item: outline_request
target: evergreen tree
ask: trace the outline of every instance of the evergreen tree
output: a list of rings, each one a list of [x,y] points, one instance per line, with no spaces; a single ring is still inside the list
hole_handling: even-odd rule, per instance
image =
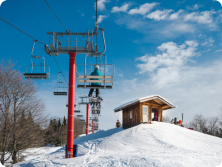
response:
[[[61,123],[59,118],[58,124],[58,128],[62,127],[61,126]]]
[[[66,126],[67,125],[65,115],[63,121],[63,126]]]

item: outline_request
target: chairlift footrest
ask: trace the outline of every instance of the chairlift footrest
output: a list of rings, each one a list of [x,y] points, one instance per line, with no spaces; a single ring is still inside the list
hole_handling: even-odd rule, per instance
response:
[[[94,89],[112,89],[112,86],[108,86],[94,85],[86,85],[86,88],[89,89],[93,88]],[[85,88],[84,85],[77,85],[77,88]]]
[[[25,78],[32,79],[47,79],[47,78],[49,75],[49,73],[24,73],[23,76],[24,74]]]
[[[67,92],[53,92],[55,96],[56,95],[67,95]]]

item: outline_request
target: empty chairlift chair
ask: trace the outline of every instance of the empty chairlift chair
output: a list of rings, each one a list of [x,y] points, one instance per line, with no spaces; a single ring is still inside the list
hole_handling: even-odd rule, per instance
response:
[[[100,64],[88,64],[86,63],[87,55],[85,57],[85,64],[77,64],[76,66],[77,84],[77,88],[92,89],[90,88],[99,89],[111,89],[113,88],[113,84],[114,74],[115,68],[113,64],[106,64],[106,57],[107,56],[103,55],[105,59],[105,64],[102,64],[101,61],[101,56],[102,55],[98,56],[100,59]],[[102,74],[102,76],[91,76],[91,72],[93,71],[93,66],[96,65],[100,66],[100,71]],[[80,67],[84,67],[84,74],[82,75],[79,73],[78,68],[82,68]],[[91,83],[98,83],[101,85],[94,85]],[[106,74],[109,72],[109,75]],[[89,67],[90,69],[89,71],[88,69]],[[90,71],[90,74],[89,72]]]
[[[59,76],[61,72],[58,73],[57,83],[57,87],[54,89],[57,90],[52,93],[55,95],[65,95],[66,96],[67,95],[66,86],[64,82],[60,81],[59,80]],[[60,87],[61,83],[63,85],[64,86]]]
[[[31,53],[32,56],[31,61],[31,65],[27,66],[26,70],[27,71],[23,74],[25,78],[30,79],[48,79],[50,74],[50,70],[49,66],[45,65],[45,61],[44,57],[36,56],[33,55],[33,53],[35,42],[38,40],[34,40],[34,41]],[[43,59],[43,66],[42,64],[40,65],[36,65],[33,63],[33,59]],[[33,72],[34,67],[36,68],[38,67],[43,68],[43,72],[42,73],[40,72]],[[31,72],[28,72],[29,71]]]
[[[74,106],[74,113],[80,113],[82,111],[80,109],[80,105],[78,104],[77,106],[77,101],[75,102],[76,104]],[[79,117],[81,117],[80,115]],[[78,118],[78,115],[77,116]]]

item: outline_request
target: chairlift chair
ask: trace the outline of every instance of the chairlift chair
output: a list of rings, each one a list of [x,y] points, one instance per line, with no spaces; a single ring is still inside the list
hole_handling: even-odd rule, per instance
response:
[[[91,111],[92,109],[92,114],[100,114],[100,110],[101,108],[102,107],[98,106],[93,105]]]
[[[80,96],[80,98],[79,96],[80,100],[79,104],[81,105],[90,104],[90,100],[89,97],[85,96]]]
[[[45,61],[44,57],[36,56],[33,55],[33,53],[35,42],[38,40],[34,40],[34,41],[31,53],[32,56],[31,61],[31,65],[28,65],[26,69],[26,72],[22,74],[24,75],[26,79],[48,79],[50,74],[50,69],[48,65],[45,65]],[[33,63],[33,59],[43,59],[43,66],[42,64],[40,65],[36,65]],[[34,67],[43,67],[43,71],[42,73],[38,72],[39,73],[34,73],[33,70]],[[30,66],[31,68],[31,72],[28,72],[29,68]],[[45,69],[45,68],[47,67],[48,71],[47,73]]]
[[[115,67],[113,64],[107,64],[106,61],[106,55],[101,55],[99,56],[100,60],[100,64],[97,65],[101,66],[100,67],[100,71],[104,73],[103,74],[102,76],[91,76],[91,71],[92,73],[93,69],[92,67],[97,64],[89,64],[86,63],[87,57],[87,55],[85,55],[85,64],[77,64],[76,67],[77,84],[77,88],[92,89],[90,88],[97,89],[112,89],[113,87],[113,83]],[[82,67],[80,66],[84,66],[84,75],[80,75],[78,71],[78,67]],[[107,69],[110,67],[112,67],[113,71],[111,75],[107,75]],[[91,70],[90,74],[87,74],[87,70],[86,67],[90,67],[91,65]],[[104,56],[105,60],[105,64],[102,64],[102,61],[101,56]],[[90,83],[100,83],[100,85],[93,85]],[[101,69],[101,67],[104,67],[104,69]]]
[[[55,89],[57,90],[52,93],[55,95],[65,95],[66,96],[67,95],[66,86],[64,82],[60,81],[59,80],[59,76],[61,72],[58,73],[57,83],[57,87]],[[63,84],[63,87],[60,87],[61,84]],[[59,90],[63,89],[62,90],[62,91]]]
[[[83,115],[77,115],[77,117],[83,117]]]

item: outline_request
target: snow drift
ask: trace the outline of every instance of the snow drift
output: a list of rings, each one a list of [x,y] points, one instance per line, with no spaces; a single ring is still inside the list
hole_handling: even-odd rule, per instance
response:
[[[74,142],[79,145],[78,157],[71,159],[65,159],[65,150],[61,147],[54,147],[50,153],[49,149],[47,152],[42,151],[41,154],[28,160],[14,165],[15,167],[22,166],[20,167],[32,166],[36,167],[43,166],[127,166],[172,167],[188,167],[192,166],[207,167],[215,167],[220,165],[222,161],[222,139],[212,136],[204,134],[184,128],[171,124],[159,122],[151,122],[154,124],[143,124],[124,130],[120,128],[111,129],[106,131],[101,131],[85,136],[77,138]]]

